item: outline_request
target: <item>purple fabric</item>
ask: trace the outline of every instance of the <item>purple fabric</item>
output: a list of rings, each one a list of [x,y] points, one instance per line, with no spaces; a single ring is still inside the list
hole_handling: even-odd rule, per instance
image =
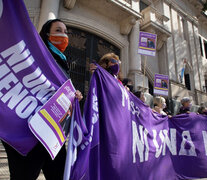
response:
[[[67,79],[62,72],[42,41],[29,18],[27,11],[22,0],[14,0],[10,1],[6,0],[0,0],[0,37],[1,41],[0,46],[0,122],[0,138],[15,148],[19,152],[24,155],[28,153],[34,146],[37,142],[37,140],[29,130],[27,122],[39,107],[43,105],[48,99]]]
[[[93,75],[84,111],[85,119],[85,125],[81,124],[78,115],[74,120],[74,141],[79,143],[73,143],[72,152],[70,159],[77,158],[71,169],[70,180],[113,180],[165,180],[186,179],[207,177],[207,161],[205,145],[207,145],[207,116],[198,115],[194,113],[180,115],[170,118],[153,113],[150,108],[132,94],[126,91],[124,87],[104,69],[98,67]],[[64,169],[70,169],[70,165]]]

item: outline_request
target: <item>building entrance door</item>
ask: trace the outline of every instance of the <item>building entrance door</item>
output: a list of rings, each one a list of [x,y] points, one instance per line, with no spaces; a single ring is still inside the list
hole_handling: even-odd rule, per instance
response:
[[[107,41],[102,38],[88,32],[78,29],[70,27],[67,27],[69,34],[68,33],[69,39],[69,45],[66,50],[65,53],[69,65],[70,75],[72,81],[76,89],[80,90],[82,92],[83,96],[83,101],[80,102],[81,108],[82,108],[86,98],[88,91],[89,84],[91,75],[90,76],[89,68],[89,64],[93,62],[98,62],[101,57],[105,54],[111,52],[112,52],[120,56],[120,49],[114,45]]]

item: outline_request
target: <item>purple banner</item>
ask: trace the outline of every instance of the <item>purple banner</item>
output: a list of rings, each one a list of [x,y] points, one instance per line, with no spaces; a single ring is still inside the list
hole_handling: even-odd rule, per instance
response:
[[[155,56],[156,52],[156,46],[157,36],[156,34],[152,34],[147,32],[141,32],[141,30],[139,34],[139,38],[138,53],[140,54],[150,56]]]
[[[0,0],[0,35],[1,39],[0,48],[0,106],[0,138],[15,148],[19,152],[25,155],[34,147],[37,142],[37,140],[28,127],[28,121],[34,114],[54,93],[67,79],[64,75],[40,38],[35,28],[30,20],[24,4],[22,0],[14,0],[10,1],[6,0]]]
[[[64,178],[72,180],[104,180],[108,179],[119,180],[165,180],[188,179],[207,177],[207,116],[198,115],[194,113],[179,115],[169,119],[167,116],[163,116],[153,113],[151,109],[136,97],[125,89],[121,84],[106,71],[99,67],[94,73],[92,78],[88,96],[85,106],[84,113],[84,117],[85,124],[82,123],[80,115],[74,114],[73,133],[73,137],[69,147],[70,156],[68,157],[71,163],[67,163],[65,174],[69,175]]]
[[[154,82],[154,94],[166,96],[168,96],[169,84],[169,77],[168,75],[156,74],[155,73]]]

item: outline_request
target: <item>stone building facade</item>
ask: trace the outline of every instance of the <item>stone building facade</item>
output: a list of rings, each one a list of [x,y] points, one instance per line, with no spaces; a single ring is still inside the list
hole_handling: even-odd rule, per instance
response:
[[[90,78],[89,64],[94,61],[98,61],[101,56],[108,52],[114,52],[119,55],[122,62],[122,72],[124,76],[132,79],[136,90],[145,90],[148,97],[152,97],[153,93],[153,89],[154,73],[169,75],[170,78],[169,99],[173,107],[179,106],[177,102],[183,97],[187,96],[191,97],[195,105],[199,105],[203,103],[207,105],[207,22],[207,16],[202,10],[203,4],[206,0],[34,0],[24,0],[31,19],[39,32],[44,23],[49,19],[58,18],[64,21],[68,28],[70,44],[66,51],[66,55],[70,63],[71,77],[76,87],[82,91],[86,97]],[[157,49],[155,57],[146,57],[146,69],[144,71],[144,61],[145,57],[137,53],[139,36],[139,31],[144,31],[157,34]],[[185,66],[184,77],[181,76],[181,70]]]

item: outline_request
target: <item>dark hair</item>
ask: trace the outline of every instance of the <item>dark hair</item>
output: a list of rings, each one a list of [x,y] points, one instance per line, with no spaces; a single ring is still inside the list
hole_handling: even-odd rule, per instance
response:
[[[200,114],[204,114],[203,110],[206,108],[204,106],[200,106],[202,107],[199,107],[198,112]]]
[[[134,95],[139,98],[141,97],[141,93],[143,93],[141,91],[138,91],[134,92]]]
[[[46,46],[48,46],[48,35],[50,32],[50,28],[51,30],[52,23],[57,22],[62,22],[62,23],[64,22],[59,19],[51,19],[53,20],[49,20],[43,25],[41,30],[40,33],[39,33],[42,39]]]
[[[122,83],[124,86],[129,85],[127,84],[131,82],[132,84],[132,80],[128,78],[124,78],[122,81]]]

